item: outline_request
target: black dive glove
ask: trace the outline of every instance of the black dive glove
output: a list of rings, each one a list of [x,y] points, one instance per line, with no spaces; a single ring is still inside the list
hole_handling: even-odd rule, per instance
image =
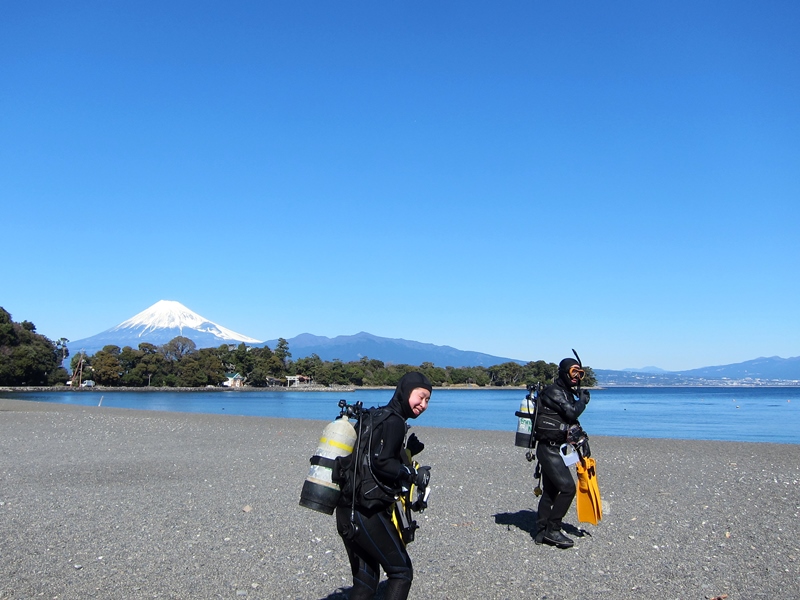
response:
[[[588,440],[588,435],[583,440],[581,444],[580,449],[581,453],[584,458],[588,458],[591,457],[591,452]]]
[[[590,394],[589,390],[581,390],[579,396],[579,398],[583,401],[585,405],[589,405],[588,404],[590,400]]]
[[[419,488],[425,488],[428,486],[430,479],[430,474],[431,466],[422,466],[417,469],[416,474],[411,477],[413,477],[412,482]]]
[[[424,448],[424,444],[418,439],[415,433],[412,433],[408,439],[406,444],[406,448],[410,453],[412,457],[422,452]]]

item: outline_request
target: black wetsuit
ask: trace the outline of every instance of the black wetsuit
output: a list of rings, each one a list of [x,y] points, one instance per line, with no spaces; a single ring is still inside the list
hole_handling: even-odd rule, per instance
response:
[[[559,378],[555,383],[547,387],[539,397],[540,407],[540,415],[552,423],[560,423],[564,426],[557,431],[552,429],[540,432],[537,426],[538,439],[536,455],[541,467],[542,483],[542,494],[538,507],[537,536],[546,531],[560,531],[563,520],[576,494],[576,487],[570,471],[561,458],[560,445],[566,442],[566,428],[571,425],[577,423],[579,415],[586,409],[584,399],[575,398],[573,391]]]
[[[351,500],[343,497],[336,509],[337,529],[345,544],[353,576],[353,587],[349,595],[350,600],[364,600],[374,598],[380,579],[380,566],[386,573],[389,581],[384,595],[384,600],[404,600],[408,597],[413,577],[412,563],[398,532],[391,519],[392,505],[367,511],[356,504],[354,518],[359,531],[351,540],[346,533],[350,530]],[[397,489],[411,480],[415,473],[403,447],[407,430],[406,419],[415,417],[408,404],[408,396],[413,389],[402,389],[403,379],[387,407],[393,413],[375,428],[371,451],[374,475],[388,486]],[[417,383],[413,376],[410,383]],[[430,391],[430,383],[425,380]]]

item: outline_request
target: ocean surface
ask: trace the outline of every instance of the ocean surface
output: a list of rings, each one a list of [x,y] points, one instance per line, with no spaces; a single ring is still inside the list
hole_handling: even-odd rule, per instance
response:
[[[653,438],[695,439],[800,444],[800,387],[695,387],[691,388],[616,388],[592,390],[590,403],[579,421],[589,436],[600,435]],[[95,391],[2,393],[3,397],[22,400],[146,410],[324,420],[331,420],[339,414],[338,402],[342,398],[351,404],[360,401],[365,407],[385,405],[392,396],[392,390],[357,390],[353,392],[265,392],[251,391],[145,392]],[[515,415],[527,392],[519,389],[482,389],[464,390],[434,389],[429,408],[414,424],[431,427],[485,430],[507,430],[512,444],[517,422]]]

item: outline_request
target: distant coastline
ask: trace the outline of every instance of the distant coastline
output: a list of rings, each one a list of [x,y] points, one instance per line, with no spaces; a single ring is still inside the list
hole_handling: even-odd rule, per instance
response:
[[[315,386],[286,388],[285,386],[265,387],[255,387],[249,386],[237,388],[220,386],[204,387],[159,387],[155,386],[135,387],[123,387],[96,386],[89,388],[73,388],[69,386],[1,386],[0,393],[51,392],[63,392],[83,394],[118,392],[156,393],[175,392],[187,393],[196,392],[225,392],[238,393],[261,392],[284,392],[289,391],[296,392],[349,392],[359,389],[352,386],[327,387]]]
[[[298,386],[288,388],[284,386],[262,387],[247,386],[236,388],[222,386],[204,387],[125,387],[95,386],[91,388],[73,388],[69,386],[0,386],[0,393],[35,393],[66,392],[80,394],[90,394],[116,392],[157,393],[166,393],[170,392],[183,393],[213,392],[228,393],[279,392],[315,392],[346,393],[358,390],[394,390],[393,386]],[[709,382],[705,383],[667,384],[606,384],[583,388],[590,390],[617,389],[646,389],[661,388],[665,389],[706,388],[800,388],[800,382],[794,381],[761,383]],[[482,386],[458,384],[446,386],[434,387],[434,390],[483,391],[514,390],[526,391],[526,386]]]

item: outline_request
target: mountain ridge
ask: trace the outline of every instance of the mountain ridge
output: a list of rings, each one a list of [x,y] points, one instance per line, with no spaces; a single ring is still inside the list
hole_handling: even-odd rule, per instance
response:
[[[773,379],[800,379],[800,356],[795,357],[783,358],[776,356],[762,357],[734,364],[705,367],[677,372],[682,375],[687,376],[710,378],[721,378],[741,379],[750,378]]]
[[[524,364],[528,361],[398,338],[385,338],[362,331],[352,335],[342,335],[332,338],[305,333],[286,339],[293,358],[304,358],[316,354],[323,360],[357,361],[363,358],[375,359],[387,363],[418,365],[429,362],[441,367],[463,367],[480,366],[487,367],[506,362]],[[198,348],[216,347],[220,345],[244,343],[253,346],[267,346],[274,349],[278,339],[264,342],[228,329],[203,317],[176,301],[160,300],[150,307],[115,326],[96,335],[69,343],[73,355],[80,349],[90,355],[108,345],[137,347],[144,342],[159,346],[167,343],[178,335],[190,338]],[[653,366],[636,369],[610,370],[594,368],[599,384],[636,384],[670,385],[688,381],[757,380],[800,381],[800,356],[787,358],[772,356],[726,365],[712,366],[680,371],[667,371]]]
[[[331,338],[305,333],[286,340],[293,358],[304,358],[315,354],[325,361],[341,360],[343,362],[357,361],[363,358],[377,359],[385,363],[419,365],[425,362],[430,362],[439,366],[466,367],[482,366],[486,367],[507,362],[525,363],[528,361],[497,356],[479,352],[460,350],[450,346],[444,346],[407,340],[400,338],[384,338],[363,331],[353,335],[342,335]],[[274,348],[279,340],[270,340],[259,345]]]
[[[800,356],[785,358],[774,356],[770,357],[761,357],[743,362],[678,371],[650,370],[652,368],[615,370],[593,369],[600,385],[689,385],[704,382],[738,383],[743,384],[763,384],[771,382],[800,383]]]
[[[160,300],[150,307],[115,326],[96,335],[70,342],[72,353],[79,349],[91,355],[108,345],[137,347],[141,343],[149,343],[158,346],[166,344],[177,336],[183,336],[192,340],[198,348],[216,347],[223,344],[235,344],[244,343],[252,346],[276,348],[277,339],[264,342],[233,331],[203,317],[176,301]],[[355,335],[330,338],[306,333],[287,339],[293,358],[302,358],[316,354],[324,360],[332,361],[338,359],[347,362],[367,357],[388,363],[417,365],[428,362],[443,366],[463,367],[476,366],[490,366],[506,362],[525,364],[526,361],[501,357],[479,352],[460,350],[450,346],[441,346],[401,339],[383,338],[362,331]]]

